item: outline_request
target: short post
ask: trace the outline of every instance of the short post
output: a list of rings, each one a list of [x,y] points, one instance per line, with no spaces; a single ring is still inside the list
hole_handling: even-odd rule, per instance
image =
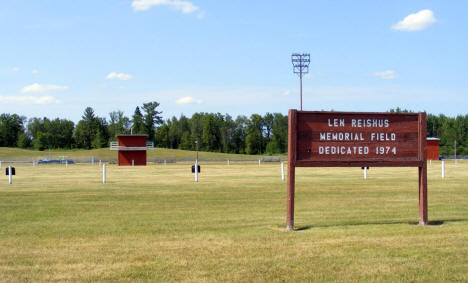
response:
[[[65,161],[66,168],[68,168],[68,160]]]
[[[258,163],[259,168],[261,164],[261,160],[259,158]]]
[[[8,168],[9,182],[9,184],[12,184],[12,168],[10,165]]]
[[[91,164],[94,165],[94,156],[92,156],[91,159]]]
[[[134,160],[132,160],[132,166],[134,166]]]
[[[0,168],[2,168],[2,161],[0,161]]]
[[[102,166],[103,169],[101,170],[103,170],[102,173],[103,174],[102,179],[103,184],[106,184],[106,165],[105,162]]]
[[[164,166],[166,166],[166,160],[164,160]]]
[[[228,167],[230,164],[230,160],[228,158],[227,163]]]
[[[442,162],[441,166],[442,174],[442,178],[445,178],[445,164],[443,159]]]
[[[364,180],[368,179],[367,178],[367,167],[363,167],[364,176]]]
[[[284,167],[284,162],[281,162],[281,176],[283,182],[285,180]]]
[[[102,166],[102,162],[103,161],[99,160],[99,166]]]
[[[430,165],[432,165],[432,158],[430,161]]]
[[[195,141],[196,149],[196,154],[195,169],[195,182],[198,182],[198,140]]]
[[[454,159],[456,165],[457,163],[457,148],[456,147],[457,143],[455,139],[454,144]]]

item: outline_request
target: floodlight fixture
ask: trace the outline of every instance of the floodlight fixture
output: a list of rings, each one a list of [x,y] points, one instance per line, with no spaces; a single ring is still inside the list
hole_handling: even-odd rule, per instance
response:
[[[291,56],[291,61],[293,65],[293,71],[294,73],[299,75],[300,81],[300,109],[302,112],[302,79],[303,75],[309,73],[310,55],[309,53],[301,53],[303,54],[297,53],[293,53]]]

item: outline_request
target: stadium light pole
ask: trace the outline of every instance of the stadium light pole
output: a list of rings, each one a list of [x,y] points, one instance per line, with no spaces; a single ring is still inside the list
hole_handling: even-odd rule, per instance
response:
[[[293,53],[291,56],[291,61],[293,65],[293,71],[294,73],[299,75],[300,81],[300,109],[302,112],[302,81],[303,75],[309,73],[310,55],[309,53],[303,53],[301,54],[297,53]]]

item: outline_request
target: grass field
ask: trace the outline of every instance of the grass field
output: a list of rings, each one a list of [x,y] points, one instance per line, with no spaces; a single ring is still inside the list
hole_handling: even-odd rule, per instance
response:
[[[65,157],[80,162],[90,162],[92,156],[94,156],[96,161],[101,159],[106,161],[117,160],[117,151],[110,151],[109,148],[105,148],[89,150],[78,149],[68,150],[61,149],[40,151],[25,149],[0,147],[0,161],[10,160],[11,161],[35,161],[46,158],[59,158]],[[161,160],[167,159],[168,161],[181,160],[194,160],[196,154],[194,151],[160,148],[156,148],[146,153],[149,161],[156,159]],[[206,161],[235,160],[257,160],[263,158],[268,158],[268,156],[264,156],[240,154],[234,154],[210,152],[199,152],[199,158]],[[282,155],[283,159],[286,160],[288,156]]]
[[[0,182],[0,281],[192,281],[199,282],[242,281],[397,282],[468,282],[468,162],[447,162],[446,179],[441,179],[439,161],[428,166],[429,226],[414,225],[418,220],[418,195],[417,168],[371,168],[367,180],[363,180],[361,168],[296,168],[296,203],[295,224],[298,231],[285,232],[286,183],[281,181],[279,163],[265,163],[259,166],[253,163],[219,163],[201,164],[200,183],[195,183],[188,163],[131,167],[107,166],[107,184],[103,184],[99,165],[47,166],[15,165],[17,175],[10,186],[3,172]]]

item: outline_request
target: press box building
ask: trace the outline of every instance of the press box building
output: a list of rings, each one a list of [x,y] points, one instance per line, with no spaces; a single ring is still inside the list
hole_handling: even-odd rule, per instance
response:
[[[118,151],[118,166],[146,166],[147,160],[147,150],[153,150],[154,146],[153,142],[147,142],[148,135],[117,135],[117,141],[110,144],[110,150]]]
[[[426,150],[426,154],[427,160],[439,160],[439,141],[440,139],[433,137],[429,137],[425,140],[427,141]]]

